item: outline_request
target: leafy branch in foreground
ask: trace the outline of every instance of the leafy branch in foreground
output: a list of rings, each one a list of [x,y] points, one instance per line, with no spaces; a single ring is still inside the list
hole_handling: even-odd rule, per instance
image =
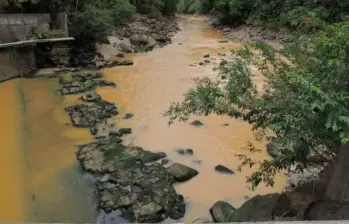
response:
[[[186,94],[183,102],[173,103],[165,114],[171,123],[176,120],[185,121],[192,115],[208,115],[212,113],[229,115],[233,118],[242,119],[251,124],[255,131],[273,132],[276,136],[268,138],[269,142],[274,144],[277,152],[272,159],[252,164],[257,165],[261,168],[248,179],[254,188],[262,181],[269,185],[273,185],[273,176],[281,170],[290,168],[294,164],[301,164],[301,168],[307,165],[306,158],[312,151],[316,152],[320,146],[335,154],[339,145],[349,142],[349,136],[346,130],[349,124],[349,75],[349,21],[328,27],[326,31],[310,38],[298,37],[302,44],[295,40],[281,51],[277,51],[264,43],[255,43],[253,51],[247,47],[234,52],[231,61],[221,65],[220,71],[227,76],[227,81],[215,81],[208,78],[199,79],[194,87]],[[262,75],[266,77],[265,87],[262,91],[258,90],[253,81],[255,75]],[[260,74],[253,74],[251,67],[258,67]]]

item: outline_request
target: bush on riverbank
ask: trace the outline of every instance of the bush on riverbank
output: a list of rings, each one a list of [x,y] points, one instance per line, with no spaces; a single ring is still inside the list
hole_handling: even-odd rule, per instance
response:
[[[257,0],[190,0],[188,1],[180,0],[178,4],[178,11],[185,13],[206,13],[210,12],[216,17],[220,19],[222,23],[233,25],[249,24],[266,27],[273,29],[277,29],[281,27],[294,31],[312,32],[324,28],[327,24],[331,24],[335,22],[343,21],[349,13],[349,1],[338,1],[338,0],[330,2],[324,1],[302,0],[301,1]]]
[[[266,132],[272,130],[276,136],[272,139],[279,147],[280,155],[271,160],[255,161],[241,155],[245,165],[259,165],[260,170],[254,173],[248,180],[254,187],[263,182],[270,186],[274,185],[273,176],[281,170],[290,169],[295,163],[301,169],[307,166],[307,157],[311,152],[319,153],[319,148],[324,148],[330,156],[326,160],[331,161],[331,156],[335,155],[342,144],[346,144],[349,140],[346,128],[349,124],[348,99],[349,95],[347,90],[349,81],[347,74],[348,70],[349,50],[347,42],[349,38],[349,21],[331,26],[314,37],[302,36],[295,40],[282,51],[278,52],[274,49],[264,44],[259,43],[255,45],[261,52],[257,55],[247,48],[243,48],[234,53],[234,60],[221,66],[221,72],[227,76],[228,80],[220,88],[220,82],[206,78],[200,79],[195,87],[186,94],[184,102],[174,103],[166,113],[171,122],[175,120],[185,121],[191,115],[207,115],[212,113],[223,114],[242,119],[250,123],[260,137],[266,137]],[[257,66],[268,80],[265,92],[259,94],[252,80],[251,65]],[[345,164],[335,164],[337,172],[345,172]],[[336,186],[346,186],[340,181],[347,181],[338,178]],[[284,57],[279,56],[286,56],[289,61],[285,61]],[[256,151],[252,146],[249,151]]]

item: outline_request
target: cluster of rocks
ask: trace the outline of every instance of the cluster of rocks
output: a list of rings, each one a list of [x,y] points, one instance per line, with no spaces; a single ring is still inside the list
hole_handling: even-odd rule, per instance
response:
[[[286,41],[290,38],[285,35],[262,27],[258,27],[245,25],[241,25],[237,27],[233,27],[226,25],[216,18],[211,18],[207,23],[215,28],[221,33],[231,39],[238,42],[252,43],[253,42],[262,40],[275,47],[280,47],[282,41]]]
[[[59,80],[61,87],[60,91],[62,95],[65,95],[81,93],[92,90],[99,86],[104,87],[102,86],[107,86],[116,87],[115,83],[104,80],[99,80],[104,76],[100,73],[98,72],[94,73],[90,73],[84,74],[80,73],[71,75],[64,75],[59,78]]]
[[[236,209],[228,203],[224,201],[219,201],[213,205],[210,211],[215,222],[246,222],[269,221],[286,221],[309,220],[328,220],[349,219],[349,213],[346,212],[349,207],[349,202],[342,202],[325,199],[326,188],[331,176],[333,167],[332,163],[326,163],[323,158],[320,158],[314,154],[308,155],[309,166],[301,171],[295,166],[289,171],[289,183],[285,190],[280,194],[276,194],[258,195],[245,202],[240,208]],[[275,154],[276,150],[271,147],[276,145],[268,144],[269,149],[268,152],[274,157],[282,155]]]
[[[117,142],[112,139],[107,139],[81,146],[78,154],[78,158],[82,165],[84,170],[101,176],[97,183],[97,187],[100,198],[99,203],[99,207],[108,213],[114,210],[121,210],[123,217],[133,222],[148,222],[150,223],[159,222],[169,217],[176,220],[182,218],[185,213],[185,204],[183,196],[177,194],[172,185],[176,182],[180,182],[188,180],[197,175],[197,171],[181,164],[175,163],[167,168],[156,162],[166,157],[165,153],[147,151],[139,147],[126,147]]]
[[[180,30],[176,22],[176,18],[163,17],[160,19],[149,18],[149,17],[142,15],[136,15],[134,21],[118,29],[114,33],[114,35],[120,38],[126,38],[130,40],[131,46],[127,47],[123,46],[120,46],[122,51],[126,53],[135,52],[142,52],[151,50],[157,46],[162,47],[166,45],[171,43],[171,38],[176,32]]]
[[[59,77],[61,95],[83,93],[80,97],[82,103],[69,106],[64,110],[69,114],[73,126],[80,128],[90,128],[91,134],[95,137],[95,141],[88,144],[79,146],[77,157],[85,171],[92,173],[97,177],[96,187],[98,192],[98,206],[103,212],[108,213],[115,211],[120,211],[124,219],[134,222],[160,222],[167,218],[176,220],[184,217],[186,204],[182,195],[177,194],[173,186],[173,183],[187,181],[199,174],[197,170],[175,162],[167,167],[162,164],[167,164],[166,154],[162,152],[153,152],[147,151],[140,147],[129,147],[122,145],[122,135],[133,133],[131,128],[118,128],[109,118],[119,114],[114,103],[105,101],[94,89],[99,86],[115,86],[115,84],[100,79],[104,76],[100,72],[91,73],[75,70],[69,70],[67,75],[62,72],[55,73],[55,77]],[[126,113],[125,118],[130,119],[134,115]]]

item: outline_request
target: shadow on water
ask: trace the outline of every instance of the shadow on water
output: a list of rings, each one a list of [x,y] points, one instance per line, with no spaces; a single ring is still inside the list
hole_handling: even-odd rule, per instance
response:
[[[46,181],[45,183],[38,187],[32,192],[30,209],[31,211],[31,216],[30,220],[37,222],[65,222],[92,223],[90,222],[96,218],[96,192],[94,186],[95,179],[91,175],[82,173],[80,169],[80,165],[77,163],[63,169],[54,177]],[[63,216],[58,217],[59,213]]]

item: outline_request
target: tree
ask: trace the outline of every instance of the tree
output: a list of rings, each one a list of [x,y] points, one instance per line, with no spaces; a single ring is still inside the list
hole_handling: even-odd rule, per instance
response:
[[[255,172],[248,180],[255,188],[262,180],[268,185],[273,185],[273,177],[278,171],[289,168],[296,163],[300,169],[307,166],[306,156],[312,151],[318,153],[318,147],[325,147],[331,155],[335,155],[342,144],[348,144],[349,139],[347,129],[349,122],[349,75],[349,21],[328,27],[325,31],[313,37],[305,36],[299,36],[282,50],[278,51],[263,43],[258,43],[254,45],[258,53],[253,53],[248,46],[234,52],[232,61],[221,63],[220,71],[228,77],[226,82],[218,81],[205,78],[198,80],[195,87],[189,90],[185,95],[184,101],[173,103],[165,113],[171,123],[176,120],[186,121],[190,115],[224,114],[247,121],[252,125],[254,130],[258,132],[260,137],[264,137],[278,146],[279,155],[270,160],[255,161],[240,155],[244,165],[259,165],[259,171]],[[267,79],[266,86],[262,92],[258,91],[252,80],[251,66],[256,66]],[[336,191],[343,191],[342,195],[348,195],[348,189],[341,187],[349,185],[349,177],[345,179],[336,178],[331,185],[337,187]],[[337,161],[335,169],[339,176],[348,176],[347,158]],[[266,135],[267,131],[275,132],[275,137],[271,138]],[[256,151],[253,147],[249,147],[250,151]],[[348,181],[342,185],[340,181]],[[329,193],[331,188],[329,184]]]

